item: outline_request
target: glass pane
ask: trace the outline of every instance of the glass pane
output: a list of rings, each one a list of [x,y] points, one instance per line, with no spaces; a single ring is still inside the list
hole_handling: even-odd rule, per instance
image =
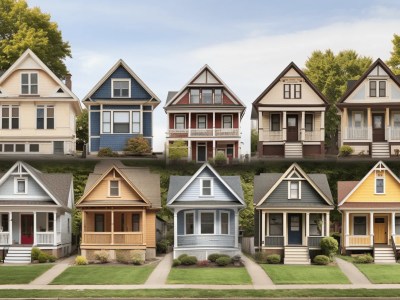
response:
[[[28,84],[28,74],[21,74],[21,83],[24,84]]]
[[[288,122],[287,126],[290,127],[296,127],[297,123],[296,125],[297,118],[293,117],[288,117],[287,120],[287,124]]]
[[[376,193],[384,193],[384,180],[382,179],[376,179]]]
[[[12,117],[18,117],[19,115],[19,108],[17,107],[12,107]]]
[[[4,147],[4,152],[13,152],[14,150],[14,145],[12,144],[5,144]]]
[[[221,234],[228,234],[229,232],[229,214],[227,213],[221,213]]]
[[[39,144],[31,144],[30,147],[30,152],[39,152]]]
[[[12,118],[12,129],[18,129],[19,127],[19,119],[17,118]]]
[[[354,217],[354,235],[365,235],[366,233],[366,217],[360,216],[358,217]]]
[[[379,129],[381,129],[383,126],[383,117],[381,116],[374,116],[374,128]]]
[[[132,124],[132,132],[135,133],[139,133],[140,131],[140,124],[136,123]]]
[[[205,89],[203,90],[202,91],[202,103],[205,104],[211,104],[212,102],[212,90]]]
[[[47,117],[54,117],[54,107],[47,107]]]
[[[18,193],[25,193],[25,180],[18,180],[17,183],[18,183],[17,186]]]
[[[95,232],[104,232],[104,215],[102,214],[95,214]]]
[[[132,231],[135,232],[140,232],[140,214],[133,214],[132,217]]]
[[[37,111],[37,118],[44,118],[44,108],[38,108]]]
[[[310,236],[321,236],[322,230],[322,215],[320,214],[310,214],[309,219],[309,232]]]
[[[123,124],[125,123],[114,123],[113,130],[114,133],[129,133],[129,123]]]
[[[216,89],[214,92],[214,102],[217,104],[221,104],[222,102],[222,90],[220,89]]]
[[[21,93],[24,94],[28,94],[29,93],[29,89],[28,85],[23,85],[21,88]]]
[[[140,122],[140,112],[132,112],[132,122]]]
[[[31,84],[37,84],[38,82],[38,74],[36,73],[32,73],[30,74],[31,80]]]
[[[224,116],[223,117],[223,128],[232,128],[232,116],[228,115]]]
[[[127,89],[122,89],[121,92],[122,97],[128,97],[129,95],[129,90]]]
[[[44,129],[44,118],[37,118],[37,129]]]
[[[129,112],[114,112],[114,123],[120,123],[129,122]]]
[[[103,131],[104,133],[108,133],[111,132],[111,124],[109,123],[103,123]]]
[[[119,196],[119,182],[117,181],[110,181],[110,196]]]
[[[47,129],[54,129],[54,118],[47,118]]]
[[[114,97],[120,97],[121,95],[120,89],[115,89],[114,87],[113,93]]]
[[[3,107],[2,110],[2,117],[4,118],[5,117],[9,117],[9,108],[7,107]]]
[[[202,129],[206,128],[206,117],[204,116],[198,116],[198,128],[201,128],[199,129],[204,128]]]
[[[31,85],[31,94],[38,94],[38,86],[36,85]]]
[[[269,224],[270,226],[269,231],[269,235],[272,236],[282,236],[283,234],[283,215],[281,214],[269,214]]]
[[[290,185],[290,198],[295,199],[299,198],[298,197],[298,184],[299,186],[298,182],[291,182]]]
[[[103,112],[103,122],[111,122],[111,112]]]
[[[16,147],[16,152],[25,152],[25,145],[23,144],[16,144],[15,149]]]
[[[399,113],[395,113],[393,116],[394,121],[393,122],[395,127],[400,127],[400,115]]]
[[[199,103],[200,98],[199,94],[200,96],[200,91],[197,89],[192,89],[190,92],[190,103],[197,104]]]
[[[201,233],[204,234],[213,234],[214,232],[214,213],[201,213]]]
[[[3,118],[2,121],[2,129],[9,129],[9,119],[7,118]]]
[[[185,234],[193,234],[194,232],[194,214],[192,213],[187,213],[185,216],[186,220],[185,221]]]

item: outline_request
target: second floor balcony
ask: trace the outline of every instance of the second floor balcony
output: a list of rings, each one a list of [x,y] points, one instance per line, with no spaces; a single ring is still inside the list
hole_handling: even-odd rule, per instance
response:
[[[174,138],[198,137],[240,137],[240,133],[239,128],[187,128],[185,129],[169,129],[167,132],[167,137]]]

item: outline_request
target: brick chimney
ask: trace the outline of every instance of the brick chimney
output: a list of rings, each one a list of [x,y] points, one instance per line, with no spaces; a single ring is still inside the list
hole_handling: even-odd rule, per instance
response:
[[[65,84],[69,89],[70,90],[72,91],[72,86],[71,75],[69,72],[67,75],[66,73],[65,80]]]

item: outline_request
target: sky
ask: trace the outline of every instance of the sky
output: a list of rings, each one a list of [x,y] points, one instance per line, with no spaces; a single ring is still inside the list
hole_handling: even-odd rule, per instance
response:
[[[62,32],[64,40],[70,43],[73,57],[65,62],[72,75],[73,91],[79,98],[83,98],[114,64],[121,57],[163,102],[155,110],[153,134],[154,138],[154,151],[163,151],[167,127],[166,115],[163,108],[168,91],[180,90],[204,64],[208,64],[247,106],[246,113],[242,120],[243,155],[250,152],[250,122],[251,104],[288,64],[293,60],[301,69],[314,50],[331,49],[336,53],[342,50],[352,49],[361,55],[386,60],[391,56],[393,33],[400,34],[400,1],[394,0],[371,1],[367,0],[291,0],[287,1],[253,0],[242,1],[230,0],[147,0],[143,1],[129,0],[27,0],[29,6],[39,6],[43,12],[49,13]]]

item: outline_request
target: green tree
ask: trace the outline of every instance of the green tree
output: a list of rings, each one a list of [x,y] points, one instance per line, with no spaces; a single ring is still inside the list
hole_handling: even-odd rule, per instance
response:
[[[387,64],[396,75],[400,75],[400,35],[394,34],[394,37],[392,41],[393,45],[393,51],[391,52],[391,56],[389,60],[386,62]]]
[[[77,117],[76,124],[76,132],[78,143],[80,143],[84,144],[88,143],[88,112],[86,109]]]
[[[259,138],[259,135],[257,130],[256,129],[252,129],[251,132],[251,153],[253,153],[257,151],[257,146]]]
[[[50,20],[51,18],[49,14],[42,13],[39,7],[29,8],[25,0],[0,0],[0,69],[5,70],[9,68],[21,55],[28,47],[59,77],[63,79],[68,72],[64,62],[65,58],[71,57],[71,51],[69,43],[63,41],[61,32],[58,28],[58,25]]]
[[[138,137],[128,139],[127,144],[127,145],[124,150],[129,153],[136,155],[149,153],[151,152],[151,148],[148,141],[142,136],[138,136]]]
[[[367,69],[372,64],[372,58],[358,55],[354,50],[346,50],[339,52],[336,56],[330,49],[323,52],[318,50],[313,52],[311,56],[306,62],[306,67],[304,71],[308,77],[327,99],[330,105],[326,115],[326,122],[325,126],[326,134],[326,141],[329,146],[335,146],[337,138],[337,131],[339,127],[339,117],[337,113],[337,109],[335,105],[346,90],[348,80],[354,80],[359,78]]]
[[[188,148],[186,142],[183,140],[176,140],[170,145],[169,150],[169,159],[173,160],[177,160],[181,159],[189,157],[188,156]]]

